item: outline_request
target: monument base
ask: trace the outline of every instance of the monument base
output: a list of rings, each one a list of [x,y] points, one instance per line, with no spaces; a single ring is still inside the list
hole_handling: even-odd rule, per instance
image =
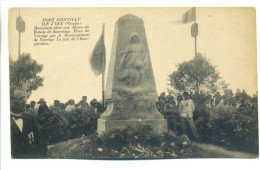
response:
[[[120,120],[112,120],[98,119],[98,126],[97,128],[98,136],[101,136],[110,132],[112,132],[118,129],[122,130],[127,128],[129,127],[140,128],[145,124],[150,124],[153,128],[152,133],[155,135],[160,135],[167,131],[167,120],[163,119],[148,119],[144,120],[140,119]]]

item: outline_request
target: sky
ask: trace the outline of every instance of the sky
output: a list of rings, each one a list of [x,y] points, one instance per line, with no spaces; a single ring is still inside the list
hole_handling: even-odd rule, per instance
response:
[[[102,24],[105,23],[105,39],[107,63],[105,79],[107,77],[107,73],[112,45],[115,25],[118,18],[129,13],[137,16],[143,18],[144,22],[147,40],[158,94],[168,89],[168,76],[177,69],[176,65],[184,61],[191,60],[194,56],[194,39],[190,34],[190,27],[192,23],[184,24],[180,23],[183,13],[190,8],[30,8],[21,8],[20,13],[26,24],[25,32],[21,36],[21,52],[27,52],[31,53],[32,58],[44,66],[42,71],[39,75],[44,77],[44,85],[33,92],[28,101],[34,100],[37,101],[42,97],[51,105],[55,99],[65,102],[70,99],[80,100],[83,95],[88,96],[88,102],[93,98],[101,99],[101,76],[96,77],[90,69],[89,58],[96,42],[101,34],[102,28]],[[230,88],[234,91],[237,89],[244,89],[251,95],[257,91],[256,38],[256,20],[254,8],[197,8],[197,22],[199,26],[199,34],[197,38],[197,51],[205,55],[217,69],[223,79],[228,83]],[[90,32],[89,40],[85,41],[65,42],[62,43],[56,42],[48,46],[33,46],[34,34],[33,36],[34,26],[40,26],[43,18],[52,18],[54,17],[81,17],[81,23],[89,26]],[[19,16],[19,9],[14,8],[9,11],[9,50],[10,55],[13,59],[17,59],[18,49],[18,34],[15,23],[16,17]]]

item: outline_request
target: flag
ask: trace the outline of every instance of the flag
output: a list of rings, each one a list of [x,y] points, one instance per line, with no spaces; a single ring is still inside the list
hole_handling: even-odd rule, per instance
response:
[[[16,27],[17,31],[21,32],[25,32],[25,23],[21,16],[18,16],[16,19]]]
[[[90,59],[90,64],[93,71],[96,76],[97,74],[97,76],[103,73],[104,73],[105,69],[106,61],[106,51],[104,41],[104,25],[103,23],[103,28],[102,33],[93,50]]]
[[[184,13],[182,19],[182,23],[185,24],[196,20],[196,8],[194,7]]]

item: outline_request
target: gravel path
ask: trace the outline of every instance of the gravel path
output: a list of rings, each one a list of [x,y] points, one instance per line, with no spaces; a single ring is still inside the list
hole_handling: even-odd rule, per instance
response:
[[[203,144],[192,142],[192,144],[191,144],[194,150],[194,152],[198,153],[198,155],[191,155],[192,158],[258,158],[258,155],[256,155],[248,153],[236,151],[231,151],[226,149],[222,147],[217,146],[209,144]]]

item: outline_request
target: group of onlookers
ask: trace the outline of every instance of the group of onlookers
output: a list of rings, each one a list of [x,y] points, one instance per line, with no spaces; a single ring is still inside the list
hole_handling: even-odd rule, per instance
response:
[[[87,102],[87,97],[83,96],[81,101],[79,101],[76,105],[74,100],[70,99],[69,101],[64,104],[58,100],[54,100],[53,105],[49,107],[46,102],[42,97],[38,102],[32,101],[26,106],[25,94],[23,89],[19,87],[11,87],[10,92],[10,103],[11,133],[11,154],[13,158],[47,158],[47,145],[46,130],[43,128],[40,120],[48,126],[49,120],[48,118],[55,118],[59,117],[61,121],[61,114],[75,115],[73,111],[82,110],[77,113],[87,113],[94,114],[93,117],[98,117],[100,113],[104,111],[102,104],[95,99],[91,100],[90,105]],[[85,109],[88,112],[80,112]],[[36,103],[38,105],[36,110]]]
[[[84,110],[91,110],[91,113],[97,114],[102,112],[104,109],[101,103],[102,102],[98,102],[97,99],[92,99],[90,102],[90,106],[87,101],[87,96],[82,96],[82,98],[79,102],[75,104],[75,100],[73,99],[69,99],[66,103],[62,103],[58,100],[54,100],[54,101],[53,105],[49,106],[48,106],[46,101],[42,98],[37,102],[38,106],[39,107],[36,107],[36,103],[35,101],[31,101],[29,105],[28,103],[26,106],[27,110],[35,116],[39,115],[43,115],[45,113],[51,113],[58,114],[69,113],[73,112],[77,109]]]
[[[222,95],[218,92],[214,95],[212,95],[208,92],[200,91],[199,93],[187,92],[182,93],[184,94],[178,93],[174,96],[170,93],[166,96],[165,92],[161,93],[158,98],[157,105],[158,110],[164,115],[168,123],[168,129],[177,133],[180,133],[188,135],[187,129],[190,129],[191,133],[190,137],[194,138],[195,140],[199,140],[199,134],[196,126],[200,126],[203,124],[207,124],[209,120],[210,109],[214,106],[225,106],[227,105],[237,107],[240,112],[244,110],[248,107],[248,103],[246,101],[247,96],[245,92],[239,93],[243,95],[237,95],[233,96],[228,93]],[[193,122],[196,121],[196,123]]]
[[[47,157],[47,147],[46,140],[41,132],[40,125],[37,120],[40,117],[45,117],[49,115],[60,115],[68,113],[68,115],[75,115],[73,111],[81,110],[85,110],[92,115],[100,115],[105,109],[102,104],[95,99],[91,100],[89,105],[87,101],[87,96],[82,96],[82,99],[75,105],[75,100],[71,99],[64,103],[62,103],[58,100],[54,100],[53,105],[49,107],[46,102],[42,97],[38,102],[32,101],[26,105],[25,94],[22,88],[16,87],[12,87],[10,91],[10,106],[11,114],[10,112],[11,122],[11,147],[12,157],[17,158],[42,158]],[[230,105],[234,106],[238,104],[238,102],[233,102],[233,98],[226,94],[222,96],[217,92],[213,97],[209,92],[205,93],[202,91],[199,93],[185,92],[182,94],[179,93],[174,96],[171,94],[167,95],[163,93],[158,97],[157,106],[158,110],[164,115],[168,123],[168,129],[179,134],[184,134],[198,141],[200,140],[200,135],[196,127],[203,123],[196,123],[198,122],[207,122],[208,120],[207,116],[205,116],[211,107],[215,105]],[[238,111],[243,111],[248,107],[248,103],[246,101],[245,92],[244,97],[234,96],[241,99],[239,101]],[[257,99],[252,100],[252,106],[255,102],[257,108]],[[198,119],[198,117],[205,117],[202,119]],[[36,108],[36,104],[38,104],[37,110]]]
[[[177,95],[177,101],[170,93],[167,97],[164,92],[158,97],[158,101],[157,106],[159,111],[164,115],[168,125],[168,129],[177,133],[179,130],[178,125],[180,125],[182,134],[188,135],[188,128],[191,130],[192,136],[195,140],[199,140],[199,134],[195,125],[193,118],[193,113],[195,110],[194,102],[193,101],[190,94],[188,92],[184,92],[182,96],[179,92]]]

